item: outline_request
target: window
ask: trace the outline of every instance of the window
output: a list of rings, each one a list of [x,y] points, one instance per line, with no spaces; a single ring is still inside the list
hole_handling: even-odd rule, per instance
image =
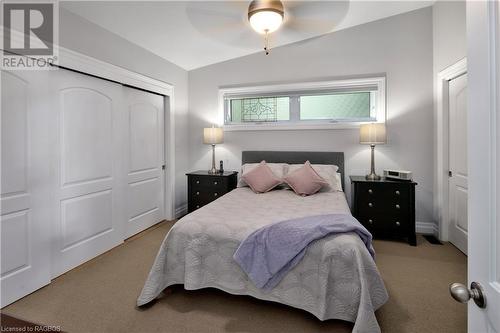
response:
[[[221,111],[224,118],[224,125],[227,130],[250,129],[263,129],[342,128],[358,125],[363,122],[385,122],[385,77],[372,78],[311,83],[227,89],[220,90]]]
[[[264,97],[262,98],[240,98],[230,99],[230,112],[229,117],[231,122],[236,123],[261,122],[266,122],[286,121],[290,119],[289,109],[290,97]]]

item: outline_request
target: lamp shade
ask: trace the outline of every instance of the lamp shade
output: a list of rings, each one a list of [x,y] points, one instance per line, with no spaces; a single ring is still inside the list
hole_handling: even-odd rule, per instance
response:
[[[223,143],[223,137],[224,137],[222,128],[212,127],[210,128],[204,128],[203,143],[206,144],[218,144]]]
[[[361,125],[360,130],[360,144],[386,144],[387,140],[385,123],[371,123],[369,124],[365,124]]]

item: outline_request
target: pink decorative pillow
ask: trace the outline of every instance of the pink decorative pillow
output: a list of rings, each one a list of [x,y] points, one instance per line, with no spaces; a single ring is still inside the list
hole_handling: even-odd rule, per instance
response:
[[[296,194],[304,196],[313,194],[319,191],[323,186],[327,186],[328,182],[317,173],[312,167],[309,161],[306,161],[304,165],[300,168],[292,172],[285,176],[284,181],[293,189]]]
[[[242,178],[250,187],[255,193],[263,193],[269,191],[282,183],[282,179],[276,177],[270,168],[263,160],[259,165],[254,168],[243,175]]]

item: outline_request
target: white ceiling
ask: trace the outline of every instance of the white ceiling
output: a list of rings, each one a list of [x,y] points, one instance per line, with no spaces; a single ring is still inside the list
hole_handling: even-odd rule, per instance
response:
[[[185,69],[190,70],[261,51],[263,46],[263,38],[252,30],[247,21],[246,14],[249,1],[154,1],[150,2],[140,1],[69,1],[60,3],[60,6],[172,62]],[[341,0],[337,1],[283,1],[285,6],[285,25],[271,36],[271,47],[280,46],[387,17],[432,5],[435,1],[358,1]]]

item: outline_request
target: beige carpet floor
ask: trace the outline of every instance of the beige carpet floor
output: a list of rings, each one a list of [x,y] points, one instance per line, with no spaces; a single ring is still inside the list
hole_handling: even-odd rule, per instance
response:
[[[59,325],[67,332],[270,332],[350,332],[352,324],[333,320],[321,322],[306,312],[274,303],[261,301],[245,296],[234,296],[212,289],[185,292],[182,288],[173,288],[171,292],[148,308],[139,310],[135,306],[135,300],[141,289],[159,246],[173,222],[165,222],[127,241],[122,245],[87,263],[57,278],[49,285],[4,308],[1,312],[26,320],[47,325]],[[375,240],[378,265],[390,295],[390,300],[376,313],[383,332],[452,332],[457,333],[466,331],[466,306],[452,301],[448,292],[449,282],[466,282],[466,257],[450,244],[432,245],[419,236],[417,248],[401,242]]]

